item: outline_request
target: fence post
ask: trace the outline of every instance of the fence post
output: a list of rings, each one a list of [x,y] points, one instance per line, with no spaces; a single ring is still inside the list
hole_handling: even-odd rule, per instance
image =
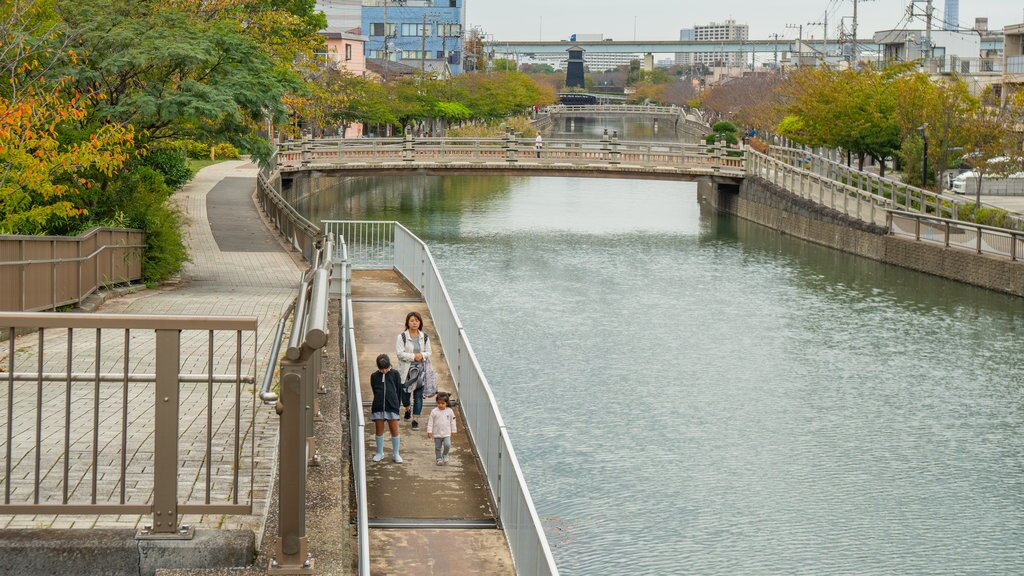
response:
[[[156,330],[156,365],[154,427],[156,434],[154,441],[154,463],[153,524],[137,534],[138,539],[191,539],[192,531],[185,525],[180,531],[178,525],[177,495],[179,412],[180,393],[179,386],[180,358],[180,330],[174,329]]]
[[[305,524],[307,463],[306,458],[306,415],[310,408],[306,382],[308,363],[308,358],[295,361],[281,360],[281,375],[280,396],[275,408],[280,417],[279,472],[279,532],[274,554],[268,572],[288,574],[312,573],[314,561],[308,550],[308,540]]]
[[[308,141],[303,140],[302,144],[301,153],[301,162],[302,166],[308,166],[310,163],[310,157],[311,153]]]
[[[509,163],[513,163],[518,162],[516,158],[518,141],[515,132],[509,129],[506,133],[506,161]]]
[[[407,126],[405,129],[403,145],[403,152],[402,156],[404,162],[412,162],[414,159],[414,140],[411,126]]]
[[[621,153],[619,149],[620,143],[617,135],[617,131],[613,131],[610,144],[611,153],[610,154],[611,157],[610,162],[613,165],[617,165],[621,163]]]

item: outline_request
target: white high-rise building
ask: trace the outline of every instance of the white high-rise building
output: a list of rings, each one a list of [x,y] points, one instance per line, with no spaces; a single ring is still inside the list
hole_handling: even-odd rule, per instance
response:
[[[326,16],[328,29],[343,31],[347,31],[361,26],[362,0],[317,0],[316,5],[317,9],[323,12]]]
[[[710,23],[706,25],[696,25],[693,30],[694,35],[693,40],[698,41],[744,41],[749,39],[749,28],[747,24],[737,24],[735,20],[730,19],[720,23]],[[700,63],[710,66],[739,66],[745,63],[745,55],[735,52],[702,52],[693,54],[693,63]]]
[[[688,66],[693,64],[693,54],[689,53],[677,53],[675,56],[675,64]],[[680,41],[690,41],[694,40],[694,28],[689,28],[680,30]]]

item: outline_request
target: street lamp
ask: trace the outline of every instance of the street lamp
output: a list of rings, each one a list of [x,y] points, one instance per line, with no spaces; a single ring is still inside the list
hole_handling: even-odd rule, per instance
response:
[[[927,156],[928,154],[928,144],[926,132],[929,123],[925,123],[916,128],[920,133],[923,141],[922,164],[922,189],[927,189],[928,160]]]

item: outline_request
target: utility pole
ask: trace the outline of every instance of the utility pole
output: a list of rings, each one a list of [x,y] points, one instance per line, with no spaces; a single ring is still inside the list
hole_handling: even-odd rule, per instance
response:
[[[828,14],[826,11],[823,22],[810,22],[806,25],[813,26],[822,25],[824,29],[823,61],[827,64],[828,48]]]
[[[774,57],[773,55],[774,60],[773,61],[776,67],[778,66],[778,48],[777,44],[779,36],[779,33],[774,33],[770,35],[775,43],[773,46],[774,50]]]
[[[852,38],[851,59],[851,66],[855,68],[859,65],[859,45],[857,40],[858,20],[858,0],[853,0]]]
[[[427,14],[423,14],[422,18],[421,31],[421,76],[425,74],[425,67],[426,55],[425,48],[426,44],[427,20]]]
[[[389,39],[388,12],[387,13],[388,0],[383,0],[383,11],[384,43],[383,48],[384,60],[383,64],[384,80],[386,83],[388,79],[388,71],[389,49],[388,43]]]
[[[802,56],[802,36],[803,24],[794,25],[792,24],[787,24],[786,27],[788,29],[798,29],[798,47],[797,66],[800,66],[800,60]]]
[[[933,7],[932,0],[927,0],[926,17],[926,35],[927,41],[926,52],[926,58],[931,59],[933,54],[932,45],[932,25]]]

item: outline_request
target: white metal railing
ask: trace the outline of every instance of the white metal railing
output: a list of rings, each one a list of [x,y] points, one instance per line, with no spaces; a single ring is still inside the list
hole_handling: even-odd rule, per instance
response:
[[[391,268],[394,261],[394,221],[322,221],[321,226],[327,236],[333,238],[337,244],[343,240],[347,247],[351,262],[357,263],[356,268]]]
[[[498,517],[508,540],[517,573],[542,576],[558,574],[548,543],[492,392],[474,353],[439,272],[426,244],[398,222],[392,223],[394,268],[418,289],[426,302],[450,368],[467,428],[483,467],[490,491],[498,512]],[[343,229],[354,222],[324,221],[325,228]],[[348,245],[352,250],[353,240],[349,238]],[[355,382],[359,376],[350,373]]]
[[[358,356],[352,310],[350,279],[351,265],[349,258],[345,254],[342,275],[345,280],[342,295],[342,356],[345,360],[349,403],[349,419],[354,489],[356,497],[357,514],[358,572],[359,576],[370,576],[370,569],[368,510],[366,479],[366,460],[364,440],[366,431],[366,425],[360,388],[360,378],[358,366]]]

